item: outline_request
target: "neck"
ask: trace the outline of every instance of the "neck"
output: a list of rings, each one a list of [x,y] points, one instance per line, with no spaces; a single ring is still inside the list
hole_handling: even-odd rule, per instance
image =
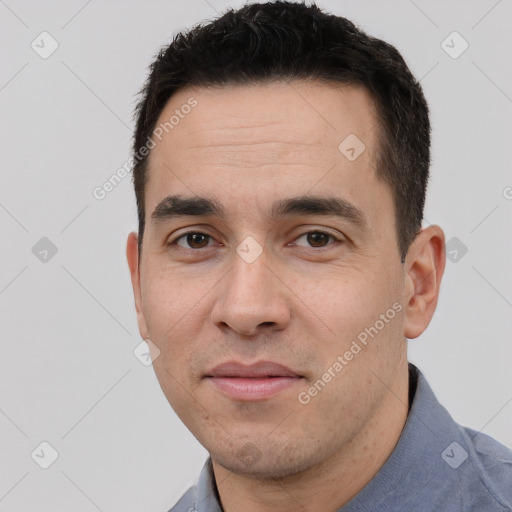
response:
[[[390,456],[398,441],[406,421],[409,407],[408,398],[408,367],[406,362],[390,385],[384,401],[371,419],[352,441],[328,459],[300,473],[277,479],[262,480],[232,473],[212,459],[213,470],[224,512],[272,512],[278,510],[282,512],[291,512],[299,509],[309,512],[335,512],[349,501],[369,483]]]

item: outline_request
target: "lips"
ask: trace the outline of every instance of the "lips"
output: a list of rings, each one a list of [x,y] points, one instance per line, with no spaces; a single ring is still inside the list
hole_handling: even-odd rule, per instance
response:
[[[286,390],[300,382],[303,377],[287,367],[277,363],[263,361],[250,365],[245,365],[235,362],[228,362],[220,364],[209,371],[205,377],[218,391],[232,399],[239,401],[258,401],[268,399]]]
[[[227,362],[219,365],[212,369],[206,377],[221,377],[244,378],[284,377],[300,377],[299,375],[290,369],[280,364],[271,362],[262,361],[251,365],[245,365],[235,362]]]

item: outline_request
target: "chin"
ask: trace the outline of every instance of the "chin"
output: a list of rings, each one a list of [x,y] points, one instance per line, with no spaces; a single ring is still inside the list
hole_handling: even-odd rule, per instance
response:
[[[213,460],[229,471],[236,474],[261,479],[278,479],[298,474],[314,466],[317,462],[318,453],[307,453],[304,448],[296,445],[286,446],[282,444],[278,446],[270,446],[267,440],[260,445],[249,441],[229,453],[217,450],[210,452]]]

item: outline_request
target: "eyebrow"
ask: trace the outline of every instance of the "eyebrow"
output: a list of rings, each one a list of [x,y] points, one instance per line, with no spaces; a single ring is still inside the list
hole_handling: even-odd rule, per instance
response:
[[[311,215],[334,216],[346,220],[363,230],[367,229],[368,225],[365,215],[360,209],[345,199],[338,197],[329,197],[305,195],[276,201],[272,206],[269,221],[275,221],[281,218],[292,216],[306,216]],[[187,198],[176,195],[172,195],[163,199],[156,207],[151,216],[151,220],[156,223],[186,216],[215,216],[222,220],[226,220],[226,211],[219,202],[213,199],[197,196]]]

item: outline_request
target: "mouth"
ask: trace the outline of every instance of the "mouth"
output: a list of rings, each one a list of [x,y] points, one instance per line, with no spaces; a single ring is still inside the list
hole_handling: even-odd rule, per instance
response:
[[[245,365],[232,361],[216,366],[205,377],[218,391],[232,399],[239,401],[260,401],[268,399],[290,388],[300,382],[304,378],[292,370],[277,363],[263,361],[250,365]]]

